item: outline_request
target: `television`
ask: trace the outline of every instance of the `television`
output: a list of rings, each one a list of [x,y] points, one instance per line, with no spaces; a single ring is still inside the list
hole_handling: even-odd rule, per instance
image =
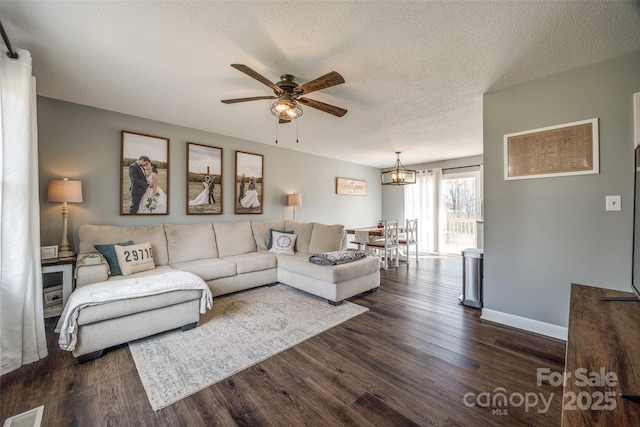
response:
[[[640,298],[640,145],[638,145],[635,150],[634,154],[634,184],[633,229],[632,267],[632,289],[638,298]]]

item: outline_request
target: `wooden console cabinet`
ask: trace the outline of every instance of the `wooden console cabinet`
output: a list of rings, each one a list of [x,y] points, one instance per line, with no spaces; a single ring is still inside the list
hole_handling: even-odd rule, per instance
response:
[[[640,402],[633,402],[620,397],[620,393],[640,395],[640,301],[603,301],[600,297],[633,297],[633,294],[595,287],[572,284],[565,369],[565,378],[562,425],[567,427],[582,426],[640,426]]]

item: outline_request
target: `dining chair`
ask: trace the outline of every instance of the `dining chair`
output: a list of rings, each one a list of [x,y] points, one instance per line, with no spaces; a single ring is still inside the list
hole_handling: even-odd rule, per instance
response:
[[[415,252],[416,262],[418,262],[418,239],[417,237],[418,233],[417,228],[418,224],[418,220],[416,219],[411,220],[407,219],[404,231],[398,240],[400,246],[404,246],[405,251],[407,259],[407,263],[410,263],[411,258],[410,253],[410,247],[415,245]]]
[[[382,237],[370,241],[366,244],[366,248],[370,250],[376,250],[380,260],[386,271],[388,269],[389,259],[395,258],[395,267],[398,267],[399,263],[398,251],[399,249],[398,236],[399,238],[398,229],[398,220],[394,221],[386,221],[382,230]]]

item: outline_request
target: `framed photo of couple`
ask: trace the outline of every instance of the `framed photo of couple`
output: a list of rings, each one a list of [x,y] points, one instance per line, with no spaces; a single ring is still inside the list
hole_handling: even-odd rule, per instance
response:
[[[262,155],[236,151],[235,168],[235,214],[262,214],[264,197],[263,190],[263,157]]]
[[[168,177],[169,167],[169,139],[160,137],[125,131],[121,132],[121,167],[120,175],[121,179],[120,210],[120,215],[167,215],[169,211],[168,199],[169,185]]]
[[[189,142],[187,142],[187,207],[186,211],[188,215],[223,214],[222,148],[215,147]]]

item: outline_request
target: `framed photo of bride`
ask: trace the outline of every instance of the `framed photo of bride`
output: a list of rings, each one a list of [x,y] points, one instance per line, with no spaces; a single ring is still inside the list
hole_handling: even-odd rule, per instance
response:
[[[121,135],[121,152],[120,175],[121,188],[120,195],[120,215],[167,215],[169,211],[169,182],[168,178],[169,168],[169,139],[161,137],[131,132],[122,130]]]
[[[240,151],[236,151],[235,166],[235,214],[263,214],[263,192],[264,188],[263,181],[263,155],[255,154]]]
[[[222,174],[222,148],[215,147],[189,142],[187,142],[187,207],[186,211],[188,215],[222,214],[223,195]]]

